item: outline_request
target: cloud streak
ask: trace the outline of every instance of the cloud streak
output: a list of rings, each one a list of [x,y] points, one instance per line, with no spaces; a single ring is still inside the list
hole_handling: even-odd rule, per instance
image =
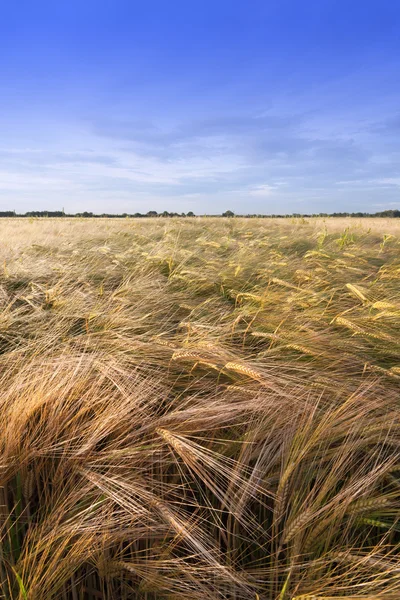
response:
[[[115,210],[144,211],[149,208],[192,211],[194,198],[206,212],[213,206],[215,213],[226,207],[226,201],[238,207],[241,202],[248,212],[275,212],[277,207],[288,212],[298,209],[298,203],[309,199],[311,209],[326,211],[329,202],[348,204],[350,198],[355,209],[367,209],[366,204],[383,193],[391,204],[398,186],[397,167],[392,150],[385,152],[383,132],[366,125],[351,136],[338,125],[335,135],[319,136],[312,118],[304,114],[241,115],[237,114],[196,121],[183,121],[167,128],[157,124],[110,120],[81,121],[79,133],[68,149],[61,151],[56,148],[0,147],[0,193],[16,201],[21,193],[26,203],[30,189],[33,201],[43,195],[40,208],[56,198],[76,210],[79,203],[87,201],[91,210],[110,210],[105,198],[112,202]]]

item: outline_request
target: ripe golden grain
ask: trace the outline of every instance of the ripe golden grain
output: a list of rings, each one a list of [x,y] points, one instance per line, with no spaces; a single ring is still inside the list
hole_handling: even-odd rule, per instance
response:
[[[2,382],[0,417],[3,425],[0,448],[0,597],[28,596],[39,600],[120,598],[131,600],[138,595],[200,600],[207,598],[239,598],[243,600],[317,600],[329,598],[400,598],[400,549],[397,518],[400,494],[398,400],[400,320],[400,275],[397,238],[381,248],[382,230],[399,235],[400,220],[284,219],[63,219],[0,219],[2,277],[0,283],[0,375]]]
[[[315,357],[320,356],[321,356],[322,352],[317,352],[311,349],[301,345],[297,344],[287,344],[283,347],[290,349],[293,349],[301,353]]]
[[[360,499],[350,504],[348,508],[348,512],[352,514],[362,512],[369,512],[381,509],[391,505],[394,503],[391,499],[384,496],[379,497]]]
[[[224,365],[224,370],[232,371],[241,374],[258,381],[263,381],[263,377],[261,373],[251,367],[240,363],[234,362],[229,362]]]
[[[378,301],[372,304],[372,306],[373,308],[378,309],[392,309],[397,308],[396,305],[393,304],[389,302],[383,301]]]
[[[311,512],[306,510],[300,515],[290,524],[288,525],[283,541],[284,544],[288,544],[304,527],[307,524],[311,517]]]
[[[362,301],[362,302],[366,302],[367,300],[367,298],[361,290],[353,284],[348,283],[347,282],[346,287],[350,292],[353,295]]]
[[[170,360],[177,361],[190,361],[219,371],[220,370],[219,366],[215,363],[211,361],[209,357],[202,355],[195,351],[185,350],[179,350],[174,352]]]
[[[274,340],[278,340],[281,338],[276,334],[273,333],[261,332],[254,331],[250,334],[254,337],[270,339]]]

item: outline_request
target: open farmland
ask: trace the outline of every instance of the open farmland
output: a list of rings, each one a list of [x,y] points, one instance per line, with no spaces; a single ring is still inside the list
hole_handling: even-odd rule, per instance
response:
[[[143,599],[314,600],[321,598],[400,598],[400,397],[400,223],[393,219],[185,219],[30,219],[2,219],[0,223],[1,308],[0,319],[1,510],[0,597],[6,599],[51,600]]]

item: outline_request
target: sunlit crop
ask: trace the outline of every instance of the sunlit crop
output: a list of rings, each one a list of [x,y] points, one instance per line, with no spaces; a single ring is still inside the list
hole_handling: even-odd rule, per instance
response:
[[[2,430],[0,438],[0,598],[12,600],[182,599],[189,600],[318,600],[322,598],[400,598],[400,226],[395,219],[190,219],[151,219],[132,220],[2,219],[0,223],[0,413]]]

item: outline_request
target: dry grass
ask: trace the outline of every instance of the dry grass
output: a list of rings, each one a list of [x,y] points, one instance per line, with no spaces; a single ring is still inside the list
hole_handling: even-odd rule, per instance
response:
[[[0,598],[37,600],[156,599],[272,600],[342,598],[388,599],[400,597],[400,404],[400,224],[392,220],[244,220],[240,219],[104,220],[0,220],[1,305],[0,320],[0,413],[3,430],[0,440]]]

